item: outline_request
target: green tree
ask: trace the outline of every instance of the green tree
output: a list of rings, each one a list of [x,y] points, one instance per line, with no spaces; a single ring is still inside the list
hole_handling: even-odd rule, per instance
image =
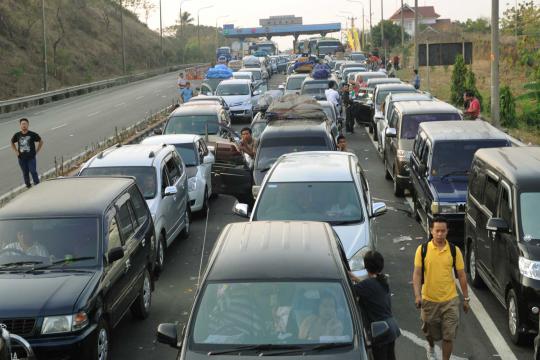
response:
[[[395,24],[389,20],[383,20],[384,38],[388,49],[392,48],[396,46],[401,45],[401,27]],[[380,22],[372,28],[373,47],[382,47],[381,40],[381,22]],[[406,32],[405,35],[405,41],[408,41],[410,37]]]
[[[491,29],[489,21],[487,18],[480,18],[476,19],[468,19],[464,22],[459,22],[457,23],[462,30],[463,32],[470,33],[489,33]]]
[[[463,94],[466,89],[465,85],[467,73],[468,71],[465,65],[463,56],[461,54],[456,56],[456,58],[452,74],[451,81],[451,101],[454,105],[462,107],[463,105]]]
[[[508,85],[506,85],[500,88],[500,98],[499,102],[500,112],[500,119],[502,126],[512,128],[517,126],[516,111],[516,106],[515,99]]]
[[[483,98],[479,91],[478,90],[476,84],[476,77],[474,73],[471,69],[467,69],[466,76],[465,74],[464,89],[467,90],[471,91],[475,94],[474,95],[479,101],[481,105],[481,108],[483,108]]]
[[[537,36],[538,30],[540,27],[540,6],[536,5],[534,1],[527,1],[519,4],[518,7],[511,7],[504,12],[501,21],[501,29],[504,34],[521,36],[526,35]]]

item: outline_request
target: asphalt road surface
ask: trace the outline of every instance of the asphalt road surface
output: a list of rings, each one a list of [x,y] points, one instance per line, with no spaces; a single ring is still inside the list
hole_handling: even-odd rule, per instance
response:
[[[164,272],[156,285],[150,317],[144,321],[137,321],[129,313],[113,332],[111,355],[113,359],[173,359],[176,354],[175,350],[165,345],[156,343],[155,336],[157,325],[163,322],[174,322],[185,323],[190,312],[196,290],[202,253],[203,270],[214,242],[221,229],[229,222],[237,222],[245,220],[232,215],[233,197],[221,196],[210,203],[206,241],[204,235],[206,217],[200,216],[194,219],[191,236],[184,240],[177,239],[168,249]],[[411,209],[407,198],[397,198],[393,195],[391,182],[385,180],[382,163],[374,146],[365,130],[357,127],[354,135],[347,135],[350,150],[357,154],[366,172],[375,201],[385,201],[389,212],[376,220],[376,230],[378,237],[377,249],[386,257],[385,271],[390,277],[394,313],[404,334],[396,342],[397,358],[407,360],[426,359],[425,341],[420,330],[419,311],[415,308],[411,282],[414,252],[425,236],[421,227],[411,216]],[[470,359],[532,359],[532,343],[522,347],[514,346],[508,339],[505,311],[489,290],[470,290],[472,311],[467,314],[462,313],[452,360]],[[271,89],[283,81],[283,76],[274,76],[271,81]]]
[[[134,124],[161,109],[173,103],[176,99],[176,84],[177,72],[157,76],[152,78],[75,97],[56,102],[11,113],[0,115],[0,168],[2,169],[0,179],[0,194],[5,193],[23,183],[21,174],[16,157],[10,146],[11,137],[19,128],[18,119],[25,117],[30,120],[30,129],[40,134],[45,143],[43,148],[37,158],[38,172],[42,173],[49,169],[54,168],[54,161],[55,155],[59,162],[62,156],[66,160],[82,152],[87,147],[113,135],[116,127],[120,130]],[[201,82],[193,82],[196,87]]]

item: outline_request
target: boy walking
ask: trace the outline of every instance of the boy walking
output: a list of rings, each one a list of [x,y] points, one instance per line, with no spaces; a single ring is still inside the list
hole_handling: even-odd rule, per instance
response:
[[[29,130],[29,119],[23,118],[19,120],[21,131],[14,134],[11,140],[11,147],[17,155],[20,168],[22,170],[24,182],[27,188],[31,188],[30,177],[31,174],[34,185],[40,184],[39,177],[37,172],[36,157],[43,145],[43,141],[37,133]],[[35,144],[38,143],[37,150]]]

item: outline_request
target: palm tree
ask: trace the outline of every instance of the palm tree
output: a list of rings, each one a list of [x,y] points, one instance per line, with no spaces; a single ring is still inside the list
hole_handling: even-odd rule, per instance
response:
[[[180,19],[180,24],[182,28],[185,24],[189,24],[193,23],[194,19],[189,12],[183,12]]]

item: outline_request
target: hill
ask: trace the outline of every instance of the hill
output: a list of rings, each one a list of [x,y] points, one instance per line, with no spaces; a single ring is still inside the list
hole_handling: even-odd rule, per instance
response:
[[[184,62],[210,61],[213,57],[214,51],[215,27],[201,27],[201,48],[199,49],[194,25],[189,24],[185,25],[181,35],[175,27],[169,29],[163,40],[163,56],[161,55],[159,34],[149,29],[136,15],[125,8],[121,8],[116,0],[45,0],[45,16],[49,90],[123,75],[121,36],[121,11],[123,11],[126,59],[126,69],[128,73],[142,71],[167,65]],[[41,0],[1,0],[0,8],[0,99],[7,99],[37,93],[43,91],[43,31],[41,5]]]

